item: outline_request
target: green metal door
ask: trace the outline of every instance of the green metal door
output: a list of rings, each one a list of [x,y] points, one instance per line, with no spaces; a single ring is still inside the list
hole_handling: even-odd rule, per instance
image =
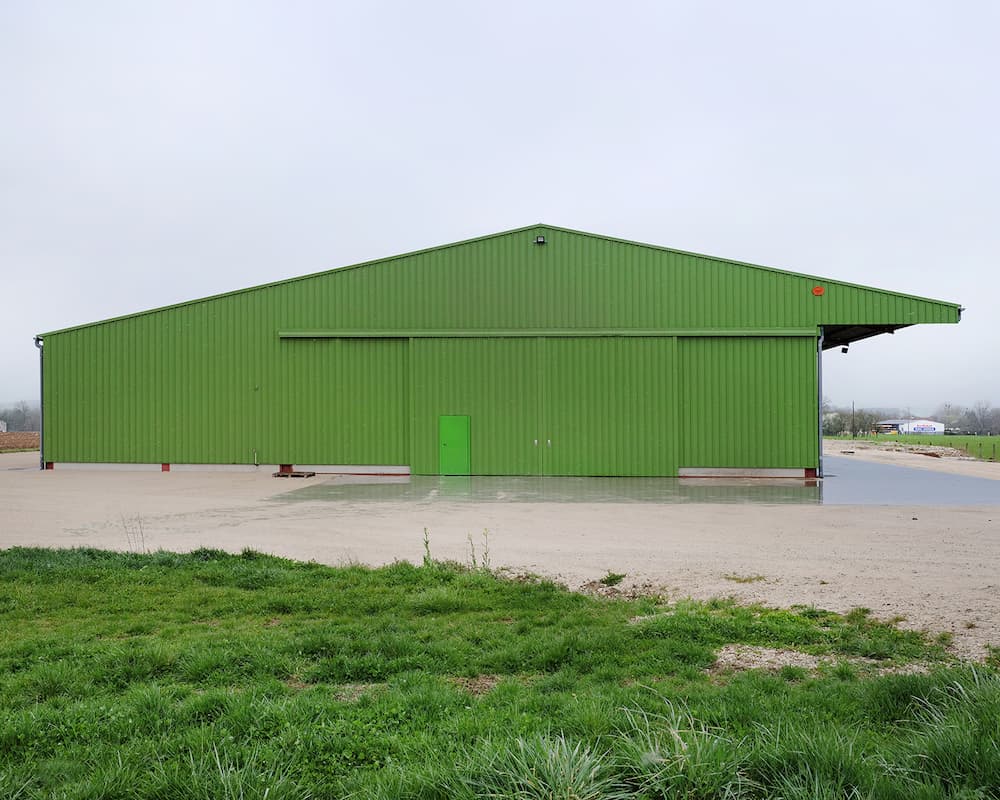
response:
[[[440,417],[448,415],[460,415],[475,419],[476,448],[470,454],[468,475],[530,475],[539,473],[539,400],[537,356],[538,348],[535,337],[488,338],[440,338],[414,339],[411,343],[410,404],[410,463],[413,474],[428,475],[441,474]]]
[[[669,337],[568,337],[543,340],[544,348],[540,423],[543,475],[610,476],[668,476],[676,474],[676,432],[675,361],[676,339]]]
[[[679,364],[684,379],[680,394],[682,444],[678,467],[769,468],[816,467],[819,459],[818,437],[809,435],[818,426],[816,340],[813,336],[794,337],[691,337],[680,340]]]
[[[469,475],[471,466],[470,417],[466,415],[441,415],[439,419],[439,471],[441,475]]]
[[[471,475],[669,476],[677,473],[676,338],[668,337],[620,336],[536,336],[528,337],[439,338],[415,339],[411,344],[411,468],[414,474]],[[470,418],[476,418],[476,451],[471,453]]]

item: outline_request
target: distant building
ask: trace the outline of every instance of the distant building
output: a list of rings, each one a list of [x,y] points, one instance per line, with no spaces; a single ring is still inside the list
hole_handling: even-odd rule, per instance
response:
[[[7,431],[7,425],[6,421],[2,420],[0,420],[0,433],[6,433]]]
[[[943,435],[945,431],[945,423],[924,419],[893,419],[876,422],[876,432],[880,434],[906,434]]]

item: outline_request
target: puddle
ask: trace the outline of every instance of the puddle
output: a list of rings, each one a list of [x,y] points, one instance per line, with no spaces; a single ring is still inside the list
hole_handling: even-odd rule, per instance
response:
[[[274,498],[281,501],[422,502],[449,501],[491,503],[495,502],[616,503],[672,504],[677,503],[739,503],[754,502],[772,504],[821,502],[819,481],[743,479],[607,478],[508,476],[445,477],[439,476],[377,478],[331,477]]]
[[[950,474],[932,470],[886,465],[844,457],[826,456],[824,460],[823,503],[845,505],[899,505],[968,506],[1000,504],[1000,481]]]
[[[388,477],[318,476],[302,487],[273,497],[278,502],[324,501],[357,503],[404,502],[412,503],[457,502],[484,503],[626,503],[659,504],[696,503],[721,504],[945,505],[1000,505],[1000,481],[860,461],[845,457],[825,457],[826,478],[822,480],[710,478],[590,478],[568,477],[489,477],[392,476]]]

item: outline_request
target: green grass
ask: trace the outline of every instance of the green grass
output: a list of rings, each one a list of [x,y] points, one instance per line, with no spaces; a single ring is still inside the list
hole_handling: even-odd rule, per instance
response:
[[[938,435],[932,436],[916,435],[886,435],[858,437],[855,441],[889,444],[896,442],[913,445],[938,446],[949,447],[960,450],[970,456],[984,460],[1000,460],[1000,436],[980,436],[964,435],[952,436]],[[842,441],[851,437],[825,437]]]
[[[33,448],[0,448],[0,454],[14,453],[29,452],[38,452],[39,448],[35,447]]]
[[[509,581],[454,565],[329,568],[259,555],[202,550],[186,555],[14,549],[0,552],[0,798],[494,798],[992,798],[1000,796],[1000,679],[991,666],[969,667],[948,662],[939,645],[875,621],[862,608],[845,617],[810,608],[780,610],[722,602],[590,599],[544,581]],[[816,673],[797,668],[724,674],[709,671],[716,649],[726,642],[792,648],[830,658]],[[887,666],[917,660],[935,665],[930,674],[875,676],[876,667],[860,656]]]

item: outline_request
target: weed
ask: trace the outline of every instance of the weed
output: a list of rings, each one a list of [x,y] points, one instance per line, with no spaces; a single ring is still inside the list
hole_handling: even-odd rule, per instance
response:
[[[424,548],[423,561],[423,565],[426,569],[432,567],[434,562],[431,555],[429,539],[429,532],[426,526],[423,530],[423,544]]]
[[[489,529],[484,529],[482,535],[482,545],[481,558],[477,558],[477,554],[475,544],[471,533],[467,535],[467,539],[470,554],[469,561],[470,568],[475,571],[482,571],[487,573],[491,571],[491,564],[489,546]]]
[[[613,572],[608,569],[608,573],[597,582],[604,586],[616,586],[624,580],[626,573],[622,572]]]
[[[726,580],[738,583],[745,584],[766,581],[766,577],[760,574],[750,575],[727,574],[723,576]]]
[[[144,524],[142,516],[137,514],[131,517],[121,516],[121,523],[125,534],[128,552],[135,553],[148,553],[145,539]]]
[[[609,587],[617,586],[627,575],[623,573],[616,573],[609,570],[606,575],[598,581],[603,585]]]
[[[871,614],[871,609],[864,607],[855,607],[848,612],[845,616],[845,619],[852,624],[859,624],[868,619]]]

